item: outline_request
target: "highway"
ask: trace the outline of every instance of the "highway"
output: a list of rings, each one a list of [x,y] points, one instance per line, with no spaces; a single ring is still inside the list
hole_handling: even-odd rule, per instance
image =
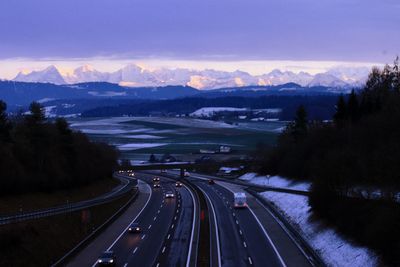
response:
[[[192,193],[184,186],[176,188],[173,180],[161,177],[160,188],[151,188],[153,175],[137,174],[137,178],[141,179],[144,182],[139,182],[139,189],[141,193],[138,198],[125,213],[101,234],[87,247],[74,258],[67,266],[96,266],[98,257],[102,251],[109,250],[115,252],[117,266],[188,266],[192,252],[191,240],[194,234],[194,201]],[[139,223],[142,229],[142,233],[127,233],[128,226],[134,222]],[[175,198],[170,198],[166,199],[164,195],[166,191],[171,191],[175,193]]]
[[[232,208],[233,198],[233,192],[245,192],[244,187],[239,185],[216,181],[213,185],[208,184],[208,179],[204,179],[202,175],[192,174],[190,179],[196,186],[200,187],[213,204],[217,215],[217,222],[220,235],[221,266],[312,266],[308,256],[290,235],[287,231],[268,211],[259,201],[249,194],[247,194],[247,200],[248,208],[240,209],[236,209]]]
[[[192,174],[185,182],[182,187],[175,187],[175,182],[178,178],[177,173],[170,171],[166,173],[136,173],[136,178],[139,178],[139,197],[117,220],[95,239],[70,262],[67,266],[96,266],[98,257],[102,251],[108,250],[115,251],[117,266],[206,266],[196,260],[199,244],[195,243],[199,234],[200,223],[207,215],[209,226],[206,232],[209,236],[209,242],[206,246],[209,251],[209,266],[267,266],[317,266],[284,226],[259,200],[246,192],[248,208],[236,209],[232,207],[234,192],[244,192],[245,186],[219,181],[212,185],[207,182],[209,177],[196,174]],[[132,222],[138,222],[143,229],[141,233],[133,234],[127,233],[127,229]],[[152,188],[152,179],[155,175],[160,177],[161,188]],[[176,194],[176,198],[166,199],[165,194],[169,190]],[[200,209],[201,198],[206,201],[207,209]],[[195,195],[200,192],[202,197]],[[186,181],[190,183],[185,185]]]

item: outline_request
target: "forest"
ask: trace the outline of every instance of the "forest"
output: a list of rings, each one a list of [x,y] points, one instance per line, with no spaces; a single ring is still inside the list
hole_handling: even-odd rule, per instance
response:
[[[93,143],[83,133],[74,132],[70,129],[66,120],[58,117],[55,121],[48,121],[43,112],[43,108],[39,103],[33,102],[29,108],[29,112],[8,117],[6,102],[0,101],[0,195],[34,192],[49,192],[61,189],[69,189],[89,184],[97,180],[111,178],[113,172],[117,166],[118,153],[113,147],[100,143]]]
[[[381,255],[386,265],[400,265],[400,257],[398,253],[400,246],[400,119],[400,79],[399,62],[398,57],[392,66],[386,65],[383,69],[373,68],[363,89],[357,93],[353,91],[348,97],[340,96],[337,101],[335,113],[332,122],[313,121],[308,119],[305,106],[300,106],[293,121],[280,136],[277,146],[264,153],[262,171],[271,174],[278,174],[297,179],[307,179],[313,182],[311,195],[309,201],[314,212],[351,239],[376,251]]]

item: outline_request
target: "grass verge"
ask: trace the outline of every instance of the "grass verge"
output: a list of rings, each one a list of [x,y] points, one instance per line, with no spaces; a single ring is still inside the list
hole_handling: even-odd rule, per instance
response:
[[[58,191],[51,193],[34,193],[12,196],[5,196],[0,198],[0,215],[5,214],[13,214],[19,212],[25,212],[48,208],[64,204],[71,203],[94,198],[105,193],[109,192],[121,182],[117,179],[114,178],[110,179],[106,179],[95,182],[89,185],[74,189]]]
[[[8,225],[0,226],[0,250],[2,255],[0,258],[0,266],[49,266],[60,258],[65,254],[110,217],[122,206],[130,199],[135,192],[131,191],[122,197],[111,202],[93,207],[88,209],[60,215]]]

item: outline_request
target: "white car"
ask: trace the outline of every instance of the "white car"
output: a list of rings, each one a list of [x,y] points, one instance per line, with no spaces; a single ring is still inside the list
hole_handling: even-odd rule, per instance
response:
[[[190,177],[190,173],[187,171],[184,172],[184,177]]]
[[[172,191],[168,191],[165,193],[165,197],[168,198],[174,198],[175,196],[175,195]]]

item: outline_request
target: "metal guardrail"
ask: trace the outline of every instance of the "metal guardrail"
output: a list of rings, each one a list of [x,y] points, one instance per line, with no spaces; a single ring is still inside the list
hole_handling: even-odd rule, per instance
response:
[[[125,177],[120,175],[113,175],[118,179],[126,181],[125,185],[118,190],[114,192],[106,194],[90,200],[80,201],[81,202],[67,204],[51,208],[18,214],[8,216],[0,217],[0,225],[4,225],[12,223],[15,223],[27,220],[36,219],[55,215],[72,212],[102,204],[109,202],[119,197],[128,191],[132,187],[137,183],[131,179]]]
[[[51,267],[59,266],[63,266],[64,265],[75,255],[83,248],[85,247],[99,234],[117,218],[130,204],[132,201],[136,199],[139,193],[138,189],[134,194],[124,205],[102,224],[98,227],[85,238],[69,251],[61,258],[51,265]]]

